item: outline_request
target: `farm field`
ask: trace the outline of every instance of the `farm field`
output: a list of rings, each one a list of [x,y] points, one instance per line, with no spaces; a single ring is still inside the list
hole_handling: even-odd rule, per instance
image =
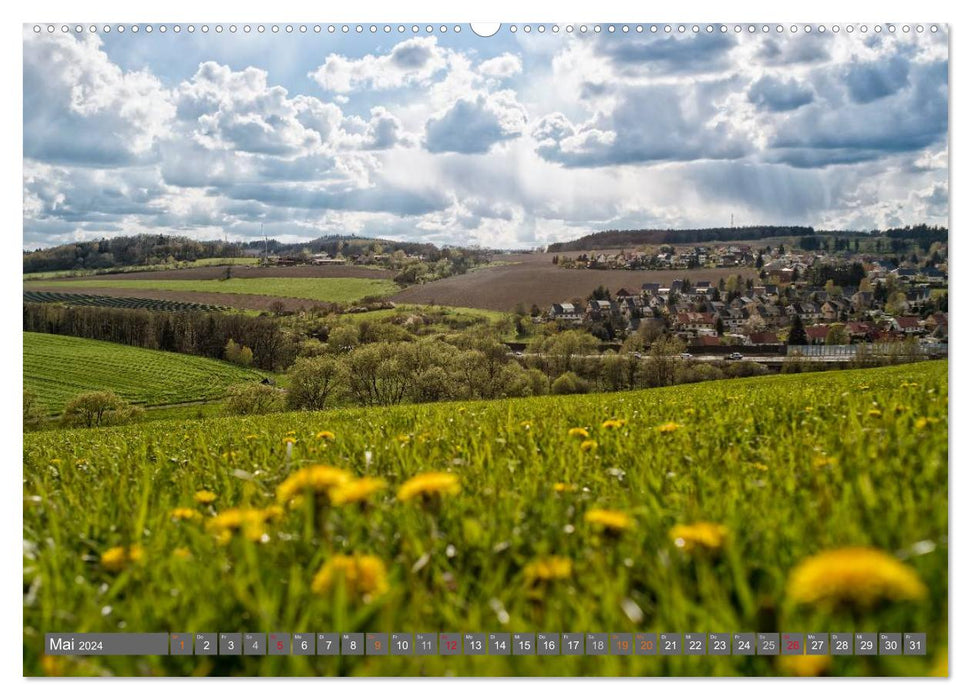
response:
[[[498,256],[496,261],[509,263],[480,268],[464,274],[406,288],[391,297],[394,302],[482,308],[509,312],[520,302],[528,310],[533,303],[541,308],[575,298],[585,298],[600,285],[606,286],[612,293],[623,287],[637,290],[645,282],[669,283],[675,279],[716,282],[721,278],[737,275],[756,277],[756,271],[751,268],[703,268],[688,270],[644,270],[640,271],[568,269],[552,265],[552,254],[540,253],[526,253]]]
[[[224,397],[226,386],[247,381],[258,381],[265,375],[260,372],[213,359],[141,348],[101,341],[57,335],[25,332],[23,336],[23,380],[25,388],[34,391],[50,412],[59,414],[66,401],[83,392],[109,389],[130,402],[150,406],[173,404]]]
[[[261,259],[252,257],[239,257],[237,258],[204,258],[193,261],[188,261],[176,263],[162,263],[154,265],[136,265],[108,268],[73,270],[61,270],[27,273],[23,273],[23,281],[34,280],[97,276],[109,274],[130,273],[142,273],[150,271],[156,271],[195,270],[209,267],[230,265],[237,266],[257,266]]]
[[[254,295],[289,298],[321,302],[350,303],[369,296],[386,296],[400,288],[390,280],[357,278],[240,278],[234,277],[228,280],[212,279],[189,280],[185,279],[88,279],[24,284],[25,291],[86,291],[93,294],[101,294],[105,290],[124,290],[131,296],[130,290],[140,290],[156,292],[193,293],[227,295]]]
[[[221,306],[178,301],[131,297],[93,295],[80,293],[60,292],[26,291],[23,294],[23,302],[44,303],[59,303],[74,306],[91,306],[132,309],[145,309],[153,311],[207,311],[226,310]]]
[[[713,675],[929,675],[945,664],[948,623],[948,364],[938,361],[876,369],[737,379],[635,392],[157,422],[105,429],[24,434],[24,675]],[[927,631],[928,656],[767,657],[713,656],[543,657],[100,657],[42,660],[38,655],[44,631],[120,631],[400,631],[404,632]]]
[[[396,273],[387,269],[350,265],[320,266],[310,265],[261,267],[257,265],[238,266],[233,265],[231,272],[232,278],[249,279],[253,278],[314,279],[326,278],[335,279],[353,278],[360,279],[392,279]],[[226,277],[227,265],[216,266],[194,267],[154,271],[141,271],[108,275],[102,279],[118,280],[221,280]]]

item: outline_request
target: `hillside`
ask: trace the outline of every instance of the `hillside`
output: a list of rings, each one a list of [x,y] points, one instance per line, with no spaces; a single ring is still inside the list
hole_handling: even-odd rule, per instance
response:
[[[36,393],[46,408],[53,413],[59,413],[66,401],[82,392],[100,390],[111,390],[130,402],[152,406],[221,398],[228,385],[262,379],[262,373],[217,360],[66,336],[24,332],[23,337],[23,379],[25,388]]]
[[[54,619],[73,629],[280,631],[661,631],[856,630],[926,631],[930,656],[827,657],[812,672],[836,675],[927,675],[948,640],[948,434],[947,362],[930,362],[886,368],[724,381],[627,393],[420,405],[145,424],[98,430],[36,433],[24,435],[24,590],[44,593],[24,596],[25,675],[40,673],[40,636]],[[773,675],[806,671],[786,657],[692,656],[520,657],[213,657],[211,661],[169,657],[92,657],[58,669],[73,674],[472,675]],[[849,578],[808,558],[848,546],[868,547],[863,561],[878,562]],[[838,583],[828,588],[798,585],[793,572],[806,569]],[[430,472],[450,472],[417,484],[409,478]],[[349,567],[365,573],[352,581],[340,573]],[[365,476],[382,481],[345,481]]]
[[[813,227],[797,226],[750,226],[748,227],[726,227],[702,229],[666,229],[612,230],[593,233],[574,240],[552,244],[547,247],[547,252],[587,251],[591,250],[614,249],[644,245],[703,243],[707,242],[753,240],[784,236],[805,236],[814,234]]]

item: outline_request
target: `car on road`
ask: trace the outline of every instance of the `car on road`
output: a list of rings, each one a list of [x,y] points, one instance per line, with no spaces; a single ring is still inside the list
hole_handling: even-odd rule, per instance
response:
[[[729,360],[741,360],[743,359],[743,355],[738,352],[734,352],[727,356]]]
[[[684,352],[680,353],[680,358],[684,360],[688,360],[693,358],[692,354],[687,352]]]
[[[642,359],[643,357],[642,353],[638,352],[634,352],[633,355],[636,359]]]

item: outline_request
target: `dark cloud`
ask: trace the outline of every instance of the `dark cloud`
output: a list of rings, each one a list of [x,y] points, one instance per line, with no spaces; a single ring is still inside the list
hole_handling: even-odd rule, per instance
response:
[[[544,158],[572,167],[595,167],[628,163],[668,161],[688,161],[706,158],[738,158],[750,151],[753,147],[737,134],[728,122],[716,120],[720,113],[718,102],[733,85],[732,81],[695,82],[690,85],[652,85],[627,87],[618,93],[619,102],[613,111],[590,123],[575,125],[561,114],[549,115],[540,121],[533,133],[539,144],[538,151]]]
[[[898,55],[887,60],[862,63],[854,61],[847,71],[846,82],[851,98],[856,102],[864,104],[894,94],[908,85],[909,63],[904,57]]]
[[[828,34],[811,33],[782,38],[766,38],[755,56],[765,65],[777,66],[817,63],[830,59],[830,39]]]
[[[426,123],[425,138],[425,148],[432,153],[454,152],[469,154],[480,154],[488,152],[491,147],[497,143],[518,136],[525,125],[525,115],[521,112],[517,115],[514,106],[507,104],[495,104],[489,101],[486,96],[480,95],[474,100],[461,98],[441,117],[431,119]]]
[[[698,72],[722,68],[729,64],[729,53],[737,44],[737,40],[729,34],[717,33],[711,34],[659,35],[653,34],[625,36],[603,35],[597,45],[598,51],[622,67],[670,73]]]
[[[749,88],[748,95],[749,101],[762,108],[774,112],[781,112],[793,110],[813,101],[813,92],[810,87],[802,84],[794,79],[784,80],[770,76],[764,76],[757,81]]]
[[[403,216],[418,216],[442,209],[450,203],[442,193],[409,191],[388,185],[366,189],[356,189],[333,191],[265,183],[260,185],[241,184],[222,189],[218,193],[234,199],[258,201],[270,205],[322,211],[331,210],[369,212],[382,212]]]
[[[768,159],[804,167],[817,167],[832,164],[860,162],[889,154],[919,150],[946,139],[948,116],[947,63],[940,62],[914,66],[911,70],[913,79],[908,89],[900,90],[884,99],[860,103],[851,100],[843,104],[822,103],[818,101],[796,113],[780,125],[770,144]]]

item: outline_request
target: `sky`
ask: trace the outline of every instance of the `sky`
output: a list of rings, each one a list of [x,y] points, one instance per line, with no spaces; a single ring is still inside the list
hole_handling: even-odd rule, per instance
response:
[[[202,239],[256,240],[261,233],[288,243],[336,233],[498,248],[532,248],[606,229],[708,227],[763,224],[809,225],[817,228],[868,229],[919,223],[948,224],[948,54],[946,26],[935,32],[812,32],[740,31],[650,31],[650,26],[553,33],[505,25],[491,38],[423,26],[343,32],[255,31],[166,32],[47,32],[24,26],[23,244],[26,249],[134,233],[172,233]]]

